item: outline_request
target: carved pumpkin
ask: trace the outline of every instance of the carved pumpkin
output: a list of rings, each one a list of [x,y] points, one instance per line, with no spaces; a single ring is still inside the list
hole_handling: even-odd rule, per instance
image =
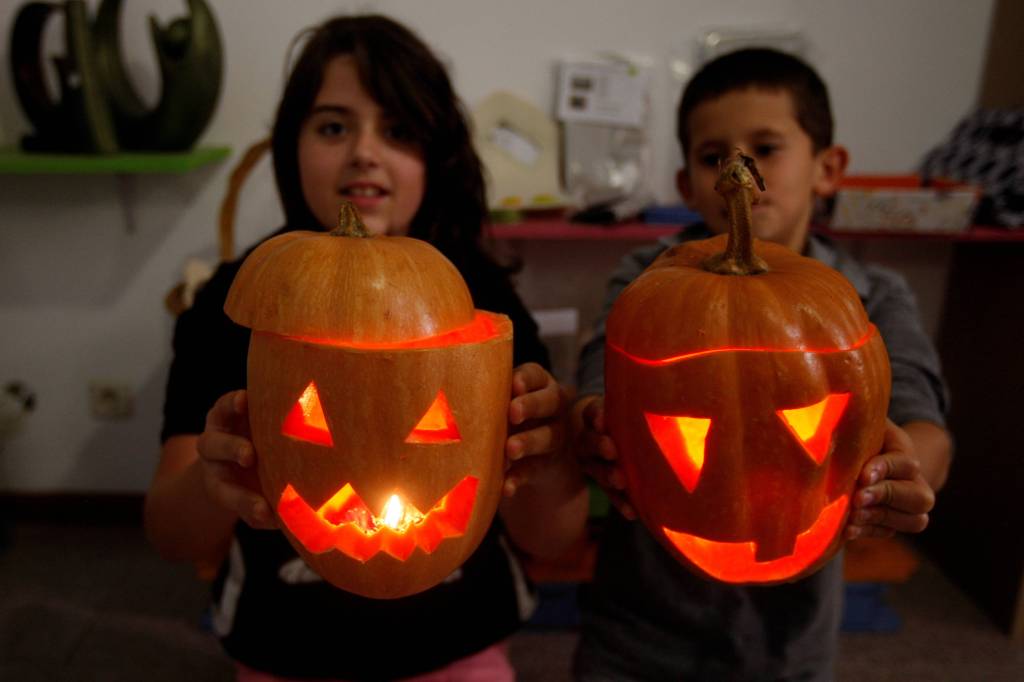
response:
[[[887,352],[876,328],[871,324],[855,290],[839,272],[776,244],[751,239],[750,206],[760,180],[749,158],[740,156],[724,166],[717,188],[728,199],[733,233],[668,249],[619,296],[608,319],[606,358],[606,424],[620,454],[630,497],[650,532],[683,564],[704,576],[730,583],[773,583],[794,580],[818,570],[839,548],[857,476],[867,459],[880,452],[891,381]]]
[[[374,598],[395,598],[435,586],[466,560],[485,535],[500,499],[511,374],[511,323],[506,316],[475,310],[467,287],[454,266],[429,244],[410,238],[367,235],[352,205],[345,204],[339,228],[332,232],[289,232],[262,243],[244,262],[227,297],[225,311],[235,322],[253,329],[247,361],[250,422],[263,493],[274,505],[283,531],[307,564],[333,585]]]

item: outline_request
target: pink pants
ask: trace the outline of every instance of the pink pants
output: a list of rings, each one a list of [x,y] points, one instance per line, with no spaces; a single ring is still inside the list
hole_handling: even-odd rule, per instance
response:
[[[475,654],[454,662],[443,668],[429,673],[401,679],[395,682],[514,682],[515,675],[508,658],[506,642],[499,642]],[[279,677],[249,668],[236,662],[237,682],[297,682],[290,678]],[[315,681],[306,679],[305,682],[344,682],[340,680],[320,679]]]

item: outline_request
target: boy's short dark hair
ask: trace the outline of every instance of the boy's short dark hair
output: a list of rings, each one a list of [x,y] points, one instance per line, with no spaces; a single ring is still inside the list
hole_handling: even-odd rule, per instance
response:
[[[689,149],[688,123],[693,110],[702,103],[734,91],[752,88],[786,91],[791,95],[798,123],[811,138],[815,153],[832,145],[833,121],[827,88],[815,70],[802,60],[786,53],[766,48],[751,48],[728,53],[704,65],[689,81],[681,97],[677,111],[677,135],[685,162]]]

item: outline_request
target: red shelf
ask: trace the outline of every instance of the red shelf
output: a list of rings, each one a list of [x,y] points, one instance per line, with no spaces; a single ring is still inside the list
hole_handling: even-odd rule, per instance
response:
[[[961,242],[1005,242],[1024,241],[1024,229],[1014,229],[986,226],[972,226],[965,232],[929,232],[902,230],[846,230],[836,231],[821,227],[816,228],[817,232],[830,236],[836,239],[895,240],[903,239],[910,240],[950,241]]]
[[[678,232],[683,225],[653,224],[638,222],[628,222],[605,226],[572,222],[555,219],[538,219],[516,223],[491,225],[490,232],[496,240],[615,240],[650,241]],[[1011,229],[987,226],[974,226],[964,232],[923,232],[904,230],[850,230],[834,231],[824,227],[815,227],[816,232],[841,240],[851,239],[874,240],[921,240],[967,242],[1024,242],[1024,229]]]
[[[637,222],[629,222],[605,226],[570,222],[562,220],[531,220],[522,223],[506,224],[494,224],[489,228],[494,238],[504,240],[629,240],[640,241],[653,240],[666,235],[672,235],[682,227],[678,225],[652,224]]]

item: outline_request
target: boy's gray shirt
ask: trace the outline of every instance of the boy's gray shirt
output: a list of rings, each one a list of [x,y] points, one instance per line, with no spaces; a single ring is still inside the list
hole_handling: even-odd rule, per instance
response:
[[[643,680],[829,680],[833,678],[841,610],[842,580],[841,554],[816,574],[795,583],[764,587],[741,587],[699,579],[680,565],[665,551],[640,522],[629,522],[613,511],[604,528],[594,582],[584,591],[581,601],[583,615],[582,634],[575,665],[576,678],[585,682]],[[937,353],[921,326],[914,296],[901,276],[880,266],[861,264],[821,235],[810,235],[806,254],[839,271],[851,282],[886,343],[894,380],[888,415],[897,425],[921,419],[943,425],[948,402]],[[603,313],[581,355],[578,379],[579,395],[603,394],[605,320],[617,296],[663,251],[682,242],[714,236],[702,223],[627,254],[611,277]]]

